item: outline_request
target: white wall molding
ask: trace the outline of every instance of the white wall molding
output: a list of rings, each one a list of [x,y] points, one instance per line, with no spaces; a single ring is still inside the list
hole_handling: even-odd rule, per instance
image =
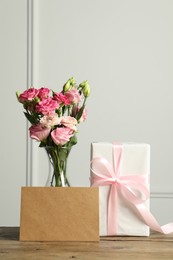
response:
[[[33,53],[32,55],[33,39],[32,40],[33,32],[33,1],[31,0],[27,0],[27,80],[26,85],[27,83],[27,90],[31,85],[33,80],[32,77],[32,67],[33,61],[32,62]],[[32,144],[30,138],[29,140],[29,136],[28,129],[30,125],[27,119],[26,128],[26,143],[27,145],[26,150],[27,148],[26,155],[26,186],[31,186],[32,184],[32,160],[31,162],[32,154]]]
[[[36,43],[38,39],[36,36],[37,25],[38,23],[36,19],[37,17],[37,5],[36,1],[32,0],[27,0],[27,89],[36,85],[36,78],[37,72],[36,68],[38,67],[37,58],[37,45]],[[26,128],[27,134],[27,153],[26,178],[26,185],[29,186],[36,186],[38,182],[38,152],[38,148],[34,142],[30,139],[28,129],[30,125],[28,121],[27,124],[27,130]]]
[[[164,199],[173,199],[173,192],[167,192],[163,191],[161,192],[151,192],[151,200],[152,198],[157,199],[161,199],[159,198]]]

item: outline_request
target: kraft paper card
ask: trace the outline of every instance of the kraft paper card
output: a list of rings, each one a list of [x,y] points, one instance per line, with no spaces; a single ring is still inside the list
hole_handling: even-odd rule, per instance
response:
[[[21,205],[20,228],[20,240],[23,241],[99,241],[99,193],[98,188],[82,187],[22,187],[21,192]]]

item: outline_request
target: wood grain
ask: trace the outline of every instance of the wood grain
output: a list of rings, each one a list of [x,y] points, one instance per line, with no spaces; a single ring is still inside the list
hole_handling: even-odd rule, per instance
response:
[[[151,236],[147,237],[104,237],[100,238],[100,242],[40,242],[19,242],[19,227],[0,227],[0,259],[4,260],[9,259],[20,260],[35,259],[39,260],[70,259],[90,260],[105,259],[127,260],[131,259],[136,260],[140,259],[141,260],[156,259],[154,260],[164,259],[173,260],[173,234],[169,235],[162,235],[158,233],[151,233]]]

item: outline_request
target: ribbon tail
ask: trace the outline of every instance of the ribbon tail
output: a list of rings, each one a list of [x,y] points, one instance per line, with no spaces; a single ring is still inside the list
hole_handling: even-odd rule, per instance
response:
[[[173,232],[173,223],[171,223],[161,226],[159,224],[152,214],[147,208],[144,204],[139,204],[137,205],[133,204],[139,213],[146,225],[147,225],[153,230],[164,234],[168,234]]]
[[[117,234],[117,190],[115,186],[116,185],[111,185],[110,190],[108,202],[108,211],[107,228],[107,234],[109,235],[113,235]]]
[[[120,188],[121,193],[125,200],[129,203],[135,208],[139,215],[146,225],[150,227],[153,230],[164,234],[168,234],[173,232],[173,223],[170,223],[163,226],[160,226],[159,224],[152,214],[142,201],[137,197],[136,196],[129,188],[125,186],[121,186],[121,190]]]

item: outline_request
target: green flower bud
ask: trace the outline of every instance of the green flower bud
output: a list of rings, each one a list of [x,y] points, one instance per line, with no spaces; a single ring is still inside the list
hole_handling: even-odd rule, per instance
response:
[[[71,85],[70,80],[68,80],[63,87],[63,91],[66,92],[71,89]]]
[[[88,81],[87,80],[79,84],[79,88],[80,87],[83,89],[84,88],[87,83],[88,85]]]
[[[84,95],[84,97],[88,97],[90,95],[90,85],[88,84],[88,81],[86,81],[82,83],[83,85],[82,86],[83,95]],[[83,83],[84,83],[84,84]]]
[[[66,92],[72,88],[75,84],[76,83],[74,77],[71,77],[65,84],[63,88],[63,91]]]
[[[76,82],[75,81],[74,77],[72,77],[69,79],[71,86],[74,86]]]
[[[19,99],[20,93],[18,90],[16,93],[16,96],[19,102],[21,101]]]
[[[37,104],[38,103],[40,102],[40,99],[37,97],[35,97],[34,100]]]

